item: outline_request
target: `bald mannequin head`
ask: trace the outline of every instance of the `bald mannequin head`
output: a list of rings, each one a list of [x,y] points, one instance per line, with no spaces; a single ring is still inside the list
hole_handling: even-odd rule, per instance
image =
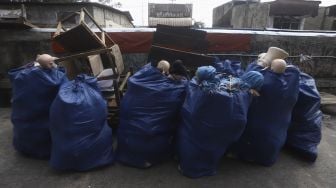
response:
[[[37,55],[36,62],[38,62],[41,67],[47,69],[52,69],[54,66],[54,60],[58,58],[51,56],[48,54],[43,54],[41,55]]]
[[[170,66],[169,62],[165,60],[161,60],[160,62],[159,60],[157,67],[160,71],[160,72],[164,74],[168,74],[169,72]]]
[[[282,59],[276,59],[272,61],[271,64],[271,70],[276,73],[284,73],[287,65],[286,61]]]

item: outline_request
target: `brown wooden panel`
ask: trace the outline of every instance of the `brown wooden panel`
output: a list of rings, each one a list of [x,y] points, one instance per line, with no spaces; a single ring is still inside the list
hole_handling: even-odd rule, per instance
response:
[[[94,33],[88,28],[83,24],[81,24],[61,34],[54,37],[54,40],[63,47],[66,51],[71,52],[79,52],[91,50],[100,48],[105,47],[104,45],[96,35],[95,33]]]

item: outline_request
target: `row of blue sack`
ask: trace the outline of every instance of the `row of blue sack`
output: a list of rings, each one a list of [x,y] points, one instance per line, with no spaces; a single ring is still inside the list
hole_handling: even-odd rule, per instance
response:
[[[284,74],[277,74],[252,62],[246,69],[246,73],[250,71],[258,71],[264,75],[264,84],[259,90],[261,97],[253,97],[247,90],[240,90],[233,92],[227,92],[222,90],[208,91],[203,89],[201,84],[195,78],[188,82],[179,82],[173,81],[164,76],[153,67],[149,66],[145,67],[134,75],[129,81],[128,90],[122,102],[118,138],[118,160],[128,165],[144,168],[160,163],[176,154],[179,161],[179,169],[183,175],[194,178],[216,174],[218,165],[223,156],[228,153],[242,160],[253,162],[269,167],[275,163],[281,149],[285,144],[306,159],[313,162],[317,157],[317,147],[321,139],[322,112],[320,110],[320,97],[313,78],[293,66],[288,67]],[[225,73],[237,77],[244,77],[244,72],[239,62],[224,61],[215,64],[218,73]]]
[[[117,160],[125,164],[142,168],[146,168],[169,159],[176,155],[179,160],[179,168],[182,174],[191,177],[198,177],[216,174],[217,167],[220,160],[225,154],[229,152],[238,158],[268,166],[275,162],[280,150],[285,143],[293,149],[311,161],[315,160],[317,156],[317,146],[321,139],[321,124],[322,114],[319,109],[320,98],[313,78],[293,67],[288,68],[284,74],[280,75],[264,69],[253,63],[247,67],[246,72],[251,70],[260,71],[264,76],[265,83],[260,90],[261,97],[253,97],[248,91],[226,92],[220,91],[211,93],[204,91],[195,79],[189,81],[174,81],[161,74],[156,68],[149,65],[144,67],[128,80],[128,89],[121,103],[118,137]],[[25,154],[31,152],[36,156],[48,157],[48,150],[52,144],[50,165],[57,169],[64,169],[85,170],[102,165],[112,163],[113,157],[111,132],[106,123],[106,107],[95,83],[95,79],[81,75],[75,80],[70,82],[66,81],[64,73],[60,70],[54,70],[50,72],[32,67],[25,67],[10,72],[14,90],[12,119],[14,126],[14,147]],[[224,61],[216,64],[217,71],[239,77],[244,74],[239,62]],[[41,87],[53,91],[46,100]],[[29,126],[37,126],[46,132],[29,130]],[[34,114],[28,115],[31,119],[19,116],[23,112],[27,114],[27,110]],[[50,142],[38,142],[34,146],[33,142],[44,138]],[[24,104],[21,99],[33,98]],[[46,82],[44,77],[48,77],[52,84]],[[26,77],[31,77],[31,87]],[[31,109],[32,104],[38,104],[35,109]],[[23,130],[29,138],[22,137]],[[22,83],[27,86],[25,90],[21,87]],[[41,135],[29,134],[34,132]],[[50,130],[51,137],[47,137]],[[93,127],[89,125],[98,125]]]

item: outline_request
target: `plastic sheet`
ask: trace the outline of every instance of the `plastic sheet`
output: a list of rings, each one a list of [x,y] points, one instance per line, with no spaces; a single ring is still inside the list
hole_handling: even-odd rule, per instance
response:
[[[323,114],[320,110],[320,105],[321,99],[314,80],[312,77],[307,74],[300,72],[300,89],[298,101],[295,105],[292,115],[292,122],[288,132],[287,140],[286,145],[305,159],[312,162],[316,160],[318,153],[317,147],[321,141],[322,133],[321,134],[322,118]]]
[[[26,66],[15,69],[9,71],[9,75],[13,89],[12,110],[11,118],[13,125],[13,143],[16,150],[30,157],[47,159],[50,155],[51,141],[49,130],[49,110],[52,102],[57,94],[59,87],[62,83],[67,81],[67,79],[63,69],[43,69],[39,67],[34,67],[32,63]]]
[[[185,92],[186,82],[182,81],[174,81],[161,74],[158,69],[148,64],[139,71],[129,78],[127,91],[121,102],[120,123],[118,134],[118,146],[117,153],[119,161],[127,165],[134,166],[140,168],[146,168],[166,160],[172,157],[174,149],[174,140],[178,119],[179,112],[185,97]]]
[[[102,97],[97,85],[97,79],[83,75],[78,75],[76,79],[61,86],[60,90],[51,107],[50,112],[50,116],[51,124],[50,129],[52,140],[52,150],[50,164],[53,168],[60,170],[72,170],[83,171],[105,165],[112,164],[114,155],[112,147],[112,131],[107,122],[107,107],[106,102]]]
[[[241,62],[237,61],[233,61],[227,60],[222,61],[218,60],[215,64],[215,65],[217,72],[224,73],[237,77],[239,77],[243,75],[244,74],[244,70],[241,67]]]
[[[208,176],[216,174],[218,164],[229,146],[234,142],[238,140],[242,133],[245,127],[247,114],[251,98],[250,94],[246,91],[240,91],[229,93],[225,91],[207,92],[200,87],[194,78],[188,85],[187,96],[182,109],[182,122],[178,130],[177,145],[180,163],[180,170],[183,175],[194,178],[204,176]]]

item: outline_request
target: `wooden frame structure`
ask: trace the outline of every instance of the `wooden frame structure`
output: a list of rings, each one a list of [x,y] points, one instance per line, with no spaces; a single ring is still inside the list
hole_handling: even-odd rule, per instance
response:
[[[81,8],[80,12],[75,12],[58,22],[57,29],[53,37],[53,40],[60,44],[65,50],[71,54],[67,56],[59,58],[55,62],[62,65],[67,69],[72,66],[72,62],[79,60],[81,65],[88,66],[88,61],[90,65],[90,72],[92,76],[97,76],[93,72],[93,70],[98,70],[101,68],[111,68],[114,75],[102,77],[97,77],[97,80],[112,80],[114,92],[113,97],[105,97],[108,103],[109,117],[110,120],[116,119],[118,115],[121,99],[125,90],[128,78],[131,76],[131,70],[124,75],[124,65],[121,53],[119,47],[106,33],[93,18],[85,8]],[[64,27],[64,23],[70,19],[75,17],[79,15],[79,20],[78,25],[68,29]],[[97,34],[91,30],[85,19],[87,17],[90,22],[100,30],[100,34]],[[74,78],[75,75],[81,73],[78,71],[71,72],[71,67],[69,72],[67,71],[69,77]],[[95,58],[94,62],[89,62],[93,60],[89,56],[98,56],[99,61]],[[92,67],[96,64],[99,68]]]
[[[107,47],[116,44],[99,25],[84,7],[79,12],[75,12],[71,14],[65,18],[59,21],[57,27],[56,31],[54,34],[53,39],[64,47],[66,51],[74,52],[78,52],[95,49]],[[78,22],[76,26],[71,28],[66,28],[65,25],[66,22],[73,18],[76,18],[76,16],[80,16]],[[95,33],[91,31],[89,24],[85,20],[85,18],[89,18],[87,20],[91,22],[94,26],[98,28],[100,32],[100,36]],[[86,46],[85,43],[89,43]],[[93,46],[88,46],[88,45],[92,45]],[[83,46],[83,42],[85,42],[84,44]]]

